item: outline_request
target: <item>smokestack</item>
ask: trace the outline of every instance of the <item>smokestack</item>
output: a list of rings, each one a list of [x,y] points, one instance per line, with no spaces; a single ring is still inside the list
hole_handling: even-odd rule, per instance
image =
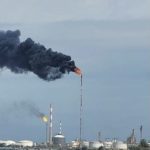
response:
[[[49,146],[53,145],[52,144],[52,105],[50,103],[49,114],[49,122],[48,120],[49,125],[49,129],[48,133],[49,137]]]
[[[82,89],[82,77],[81,70],[79,76],[80,74],[80,150],[82,150],[82,123],[83,109],[83,102]]]
[[[31,38],[27,38],[24,42],[20,42],[19,35],[20,37],[20,32],[19,30],[13,31],[8,30],[10,31],[3,32],[5,31],[0,31],[0,68],[7,68],[11,70],[12,72],[17,73],[23,73],[32,72],[42,79],[49,81],[61,78],[64,73],[72,71],[74,72],[78,69],[75,65],[74,61],[72,61],[70,56],[65,55],[54,51],[53,52],[51,48],[47,49],[42,45],[38,43],[35,43]]]
[[[46,125],[46,146],[48,143],[48,122],[44,125]]]
[[[37,104],[35,104],[30,101],[31,102],[27,101],[22,101],[18,102],[14,102],[12,106],[11,104],[11,108],[9,108],[11,111],[12,114],[14,111],[14,110],[17,111],[17,115],[19,110],[19,114],[23,114],[21,113],[26,112],[28,113],[28,115],[37,117],[39,119],[44,123],[45,123],[46,127],[46,144],[48,139],[48,133],[47,135],[48,129],[48,116],[41,112],[37,106],[35,105]]]

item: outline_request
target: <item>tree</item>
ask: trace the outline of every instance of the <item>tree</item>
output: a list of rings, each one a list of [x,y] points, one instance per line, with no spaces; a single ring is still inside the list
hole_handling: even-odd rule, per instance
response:
[[[140,143],[140,147],[145,147],[143,148],[149,147],[149,146],[145,139],[141,139]]]

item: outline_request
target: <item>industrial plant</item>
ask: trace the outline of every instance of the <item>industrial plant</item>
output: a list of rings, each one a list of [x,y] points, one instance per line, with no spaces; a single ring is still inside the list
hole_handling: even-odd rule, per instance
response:
[[[128,140],[123,141],[115,139],[110,140],[112,139],[101,140],[100,135],[101,137],[101,132],[98,132],[98,136],[97,140],[90,141],[82,139],[82,128],[81,123],[82,119],[81,118],[81,113],[80,116],[80,127],[79,132],[80,134],[79,139],[76,139],[71,141],[67,141],[64,134],[62,132],[62,124],[60,120],[59,125],[59,130],[58,134],[53,135],[53,109],[51,104],[50,103],[49,110],[49,115],[39,115],[40,119],[46,124],[46,139],[44,143],[40,143],[34,142],[30,140],[12,141],[14,140],[0,140],[0,149],[29,149],[34,150],[32,149],[50,150],[48,149],[55,150],[62,149],[67,150],[65,149],[72,150],[86,149],[93,150],[129,150],[134,148],[132,147],[136,148],[141,144],[137,142],[135,134],[135,130],[133,129],[130,136],[126,139]],[[143,140],[142,137],[142,129],[140,126],[140,135],[141,141]],[[147,143],[147,147],[149,147],[150,143]]]
[[[83,118],[82,120],[83,114],[83,109],[82,84],[83,84],[81,71],[79,68],[75,68],[74,72],[80,76],[80,107],[79,124],[80,122],[79,131],[79,138],[71,141],[67,141],[64,134],[62,132],[62,124],[60,120],[59,127],[59,131],[58,133],[54,135],[53,132],[53,109],[51,103],[49,106],[48,116],[43,113],[39,111],[39,109],[34,106],[29,104],[25,101],[15,105],[22,109],[24,109],[28,111],[34,115],[35,116],[39,118],[45,123],[46,127],[46,138],[45,142],[41,143],[34,142],[30,140],[25,139],[25,140],[16,141],[12,140],[1,140],[0,138],[0,149],[27,149],[31,150],[35,149],[48,150],[61,150],[59,149],[68,150],[118,150],[131,150],[141,148],[139,149],[144,150],[143,148],[146,148],[148,150],[149,146],[150,148],[150,143],[143,139],[142,134],[143,136],[142,132],[143,126],[140,127],[140,142],[137,142],[137,140],[135,134],[135,130],[133,129],[130,135],[127,139],[123,141],[116,139],[111,139],[101,140],[101,132],[98,132],[98,139],[93,141],[85,140],[84,141],[82,133],[83,131]]]
[[[82,134],[83,130],[83,125],[82,127],[83,120],[82,118],[83,114],[83,110],[82,83],[82,74],[80,69],[76,67],[75,73],[76,73],[81,76],[80,77],[80,111],[79,120],[80,124],[79,131],[79,138],[71,141],[67,141],[64,134],[62,132],[62,124],[60,120],[59,127],[59,131],[58,133],[54,135],[53,132],[53,109],[51,103],[49,106],[48,116],[43,113],[39,111],[39,109],[34,106],[27,103],[27,101],[16,104],[19,108],[27,110],[35,116],[41,119],[46,125],[46,138],[45,142],[41,143],[34,142],[30,140],[22,140],[18,141],[8,140],[1,140],[0,138],[0,149],[27,149],[31,150],[35,149],[48,150],[61,150],[59,149],[68,150],[118,150],[131,150],[140,148],[141,150],[145,150],[142,148],[146,148],[148,150],[150,143],[143,139],[142,134],[143,126],[140,127],[140,142],[137,142],[137,140],[135,134],[135,130],[133,129],[130,135],[127,139],[123,141],[116,139],[111,139],[101,140],[101,132],[98,132],[98,139],[96,140],[91,141],[87,140],[83,140]]]

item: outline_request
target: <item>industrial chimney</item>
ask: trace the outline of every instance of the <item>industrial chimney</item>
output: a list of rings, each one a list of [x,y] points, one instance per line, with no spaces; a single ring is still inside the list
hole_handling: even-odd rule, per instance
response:
[[[48,138],[49,136],[48,141],[50,147],[52,144],[52,105],[50,103],[49,114],[48,127],[49,127],[48,134]]]

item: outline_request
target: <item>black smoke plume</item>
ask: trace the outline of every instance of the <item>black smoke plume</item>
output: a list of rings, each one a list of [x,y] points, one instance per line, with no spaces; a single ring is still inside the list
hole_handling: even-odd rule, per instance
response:
[[[62,77],[63,74],[67,72],[74,71],[75,67],[75,65],[74,61],[72,61],[70,56],[64,55],[64,54],[52,51],[52,49],[51,48],[47,49],[42,45],[38,43],[35,43],[31,38],[27,38],[24,42],[20,42],[19,35],[20,37],[20,32],[21,31],[18,30],[14,31],[9,31],[3,32],[5,31],[0,31],[0,67],[1,69],[6,67],[15,73],[25,73],[29,71],[34,73],[39,77],[43,79],[48,81],[57,79]]]

